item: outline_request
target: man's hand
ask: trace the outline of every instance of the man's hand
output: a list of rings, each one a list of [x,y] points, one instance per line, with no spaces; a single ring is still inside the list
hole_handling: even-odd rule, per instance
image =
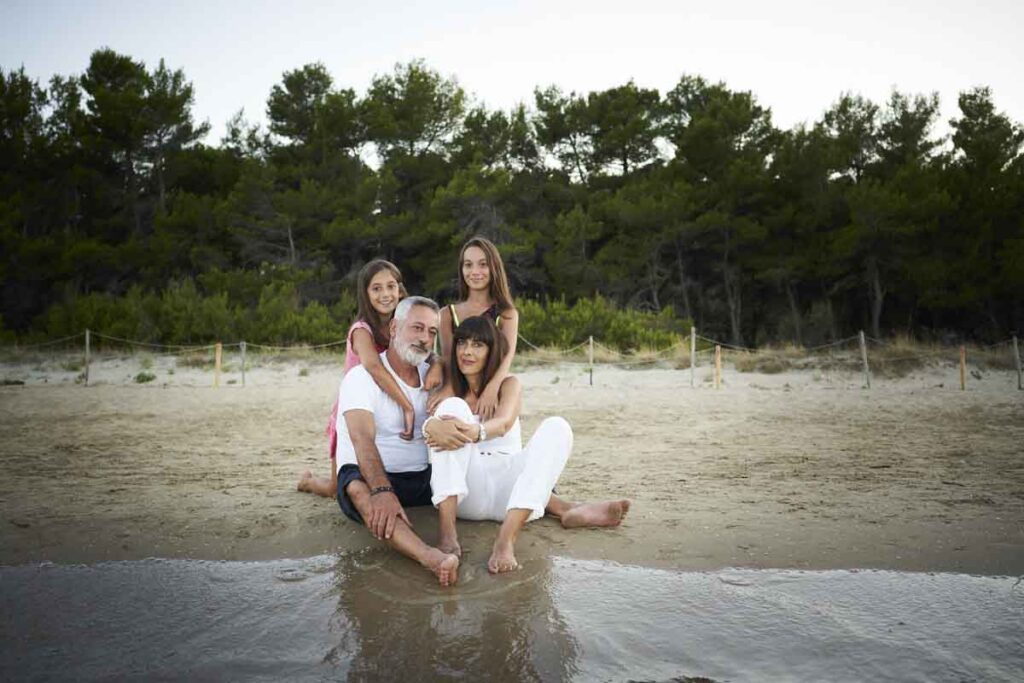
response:
[[[398,519],[401,518],[411,528],[412,524],[401,505],[396,495],[392,492],[382,492],[370,497],[371,510],[367,526],[376,539],[390,539]]]
[[[425,429],[426,435],[426,442],[429,447],[439,451],[446,451],[455,450],[474,440],[473,436],[476,432],[476,427],[451,416],[446,416],[442,418],[430,420]]]

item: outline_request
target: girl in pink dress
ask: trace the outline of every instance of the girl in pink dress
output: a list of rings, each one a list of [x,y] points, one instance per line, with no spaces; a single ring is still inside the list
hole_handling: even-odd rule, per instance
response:
[[[368,263],[360,270],[357,281],[358,313],[347,334],[345,372],[359,364],[363,365],[379,387],[403,409],[406,430],[400,436],[409,440],[413,439],[414,411],[412,404],[380,360],[380,354],[389,347],[389,325],[398,302],[407,295],[399,268],[388,261],[379,259]],[[298,490],[333,498],[337,492],[337,477],[314,477],[308,469],[302,475],[297,486]],[[332,475],[337,471],[335,457],[337,442],[336,424],[338,405],[336,398],[327,427]],[[441,383],[441,365],[436,363],[426,378],[425,385],[428,390]]]

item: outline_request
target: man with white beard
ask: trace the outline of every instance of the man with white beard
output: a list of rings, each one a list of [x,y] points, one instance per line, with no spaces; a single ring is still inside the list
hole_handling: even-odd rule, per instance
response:
[[[423,387],[428,366],[426,362],[438,333],[439,306],[428,298],[413,296],[402,300],[396,308],[390,327],[390,346],[381,356],[382,363],[409,398],[415,410],[414,439],[407,441],[399,436],[405,429],[402,409],[381,389],[361,364],[346,373],[340,388],[337,429],[338,437],[336,454],[338,486],[337,499],[343,513],[355,521],[365,524],[374,536],[433,572],[442,586],[454,585],[458,577],[459,557],[428,545],[414,532],[403,507],[431,505],[431,471],[422,432],[428,393]]]

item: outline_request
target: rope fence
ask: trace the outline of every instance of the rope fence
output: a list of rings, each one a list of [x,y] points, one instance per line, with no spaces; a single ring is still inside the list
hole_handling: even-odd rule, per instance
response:
[[[536,354],[528,359],[531,364],[567,365],[587,368],[591,386],[595,366],[633,368],[674,362],[675,369],[690,370],[690,386],[695,388],[698,359],[707,359],[713,368],[712,383],[716,389],[721,387],[723,357],[725,353],[736,354],[735,366],[742,371],[756,369],[761,361],[774,362],[788,368],[791,360],[796,359],[806,366],[862,372],[865,388],[871,388],[873,371],[894,372],[907,365],[952,361],[949,349],[921,349],[913,346],[906,351],[899,341],[878,340],[861,332],[857,335],[810,347],[795,347],[780,349],[759,349],[728,343],[698,334],[696,328],[691,328],[689,338],[663,349],[632,355],[607,346],[590,336],[586,341],[565,349],[542,347],[519,335],[518,340]],[[162,344],[128,339],[87,330],[81,333],[38,343],[8,347],[18,353],[71,345],[84,339],[83,371],[77,380],[88,386],[94,340],[105,346],[117,344],[174,357],[188,356],[196,358],[190,364],[205,367],[212,365],[214,386],[220,385],[225,350],[234,350],[240,357],[241,385],[246,386],[247,351],[269,354],[288,354],[314,352],[346,346],[345,340],[312,345],[282,346],[240,342],[194,345]],[[1008,363],[1016,371],[1018,390],[1024,390],[1024,372],[1018,338],[1014,337],[971,349],[972,353],[981,356],[984,362]],[[961,390],[965,390],[967,381],[967,348],[961,344],[957,361]]]

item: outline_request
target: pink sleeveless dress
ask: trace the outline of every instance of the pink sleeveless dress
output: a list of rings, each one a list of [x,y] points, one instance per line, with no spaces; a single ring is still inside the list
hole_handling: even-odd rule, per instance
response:
[[[373,331],[369,324],[360,318],[352,324],[347,334],[345,361],[344,371],[346,373],[354,367],[360,364],[360,359],[354,350],[352,341],[354,330],[359,329],[364,329],[373,337]],[[329,456],[333,459],[336,451],[337,439],[336,423],[339,404],[337,395],[335,400],[326,429],[329,445]],[[388,347],[377,344],[374,340],[375,350],[379,353],[384,352]]]

